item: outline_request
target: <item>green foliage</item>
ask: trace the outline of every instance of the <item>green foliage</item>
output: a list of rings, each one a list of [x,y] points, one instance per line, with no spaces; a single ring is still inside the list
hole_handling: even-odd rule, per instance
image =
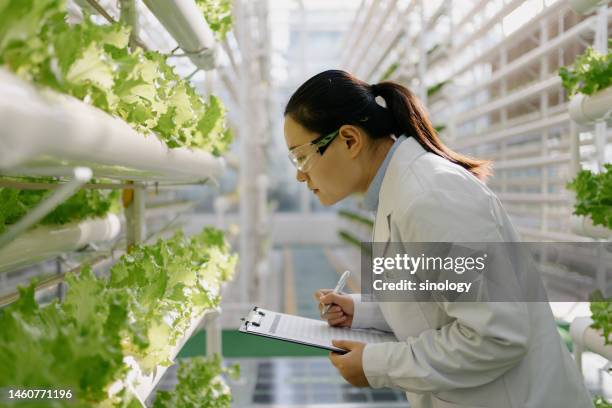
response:
[[[441,44],[436,44],[429,49],[426,52],[427,57],[430,57],[435,51],[441,47]]]
[[[126,350],[138,359],[141,367],[145,372],[149,372],[159,364],[170,364],[170,351],[188,327],[191,320],[195,315],[205,309],[217,306],[220,300],[219,292],[221,283],[231,278],[237,258],[229,254],[229,249],[222,232],[211,228],[206,228],[199,234],[190,238],[184,236],[182,232],[177,232],[171,239],[158,241],[153,245],[135,247],[130,253],[125,255],[111,268],[109,286],[113,288],[132,288],[138,307],[132,311],[134,320],[146,323],[148,336],[145,342],[149,345],[144,349],[139,348],[140,343],[132,344],[126,342]]]
[[[82,220],[88,218],[101,217],[119,206],[119,190],[80,189],[67,200],[62,203],[42,219],[41,223],[47,225],[59,225]],[[0,187],[0,234],[4,231],[7,226],[15,223],[45,198],[53,192],[49,190],[24,190],[5,187]],[[38,182],[43,182],[56,185],[57,180],[50,178],[26,178],[25,181]]]
[[[221,231],[206,229],[190,239],[179,232],[170,240],[160,240],[154,245],[137,247],[128,255],[123,256],[111,269],[110,279],[96,277],[89,267],[84,267],[79,274],[67,274],[68,291],[63,303],[54,302],[45,307],[39,307],[34,298],[35,283],[20,291],[20,299],[0,311],[0,387],[71,389],[75,397],[75,407],[88,407],[100,401],[126,407],[135,402],[125,388],[109,398],[109,386],[126,375],[128,368],[123,360],[126,355],[134,356],[142,371],[150,373],[157,364],[170,364],[169,353],[179,338],[183,336],[190,320],[205,309],[219,304],[219,283],[231,277],[237,258],[231,254]],[[53,407],[67,406],[66,402],[57,401]]]
[[[605,344],[612,344],[612,298],[604,298],[601,292],[598,290],[591,295],[590,300],[590,308],[593,322],[592,327],[596,329],[601,329],[603,333]]]
[[[608,87],[612,85],[612,54],[609,49],[612,49],[612,39],[608,39],[608,53],[604,55],[596,51],[589,47],[583,54],[577,57],[572,66],[559,68],[559,74],[562,80],[562,84],[570,96],[579,93],[590,95]]]
[[[100,282],[93,278],[90,269],[85,268],[79,280],[89,289],[86,294],[96,295],[89,298],[81,298],[82,303],[76,311],[73,304],[59,304],[55,302],[40,308],[34,297],[34,282],[27,289],[20,289],[20,298],[14,303],[0,311],[0,325],[4,328],[0,332],[0,387],[71,390],[76,403],[70,407],[89,407],[94,403],[106,399],[106,386],[119,379],[126,369],[123,363],[123,355],[120,343],[124,333],[133,332],[126,317],[131,294],[127,291],[104,291]],[[68,406],[67,402],[59,400],[46,406]]]
[[[435,133],[439,133],[442,132],[445,128],[446,130],[446,125],[442,124],[440,125],[438,125],[434,127],[434,130],[437,132]]]
[[[576,192],[576,202],[574,214],[579,215],[587,215],[591,216],[594,225],[602,225],[612,230],[612,164],[608,163],[604,164],[605,170],[600,173],[596,174],[588,170],[582,170],[577,174],[576,178],[566,185],[567,188]]]
[[[225,108],[218,98],[212,96],[205,102],[187,81],[179,77],[167,62],[167,57],[157,52],[128,47],[130,30],[121,24],[101,25],[94,23],[88,15],[82,23],[73,25],[67,24],[64,0],[0,0],[0,64],[6,66],[22,78],[47,88],[73,96],[124,120],[144,136],[154,131],[170,148],[185,147],[203,149],[219,155],[226,151],[231,141],[225,125]]]
[[[593,402],[595,408],[612,408],[612,402],[608,401],[605,400],[602,396],[598,395],[594,397]]]
[[[338,233],[339,237],[346,242],[351,245],[361,248],[361,241],[352,234],[350,232],[343,230],[339,230]]]
[[[174,391],[158,391],[152,408],[229,408],[232,400],[229,387],[225,384],[222,375],[228,375],[236,380],[239,375],[239,365],[234,365],[228,368],[222,368],[220,356],[216,355],[212,358],[196,357],[184,360],[179,363],[178,374],[178,383]]]
[[[374,223],[375,222],[371,219],[354,212],[347,210],[342,209],[337,212],[339,216],[358,222],[365,225],[369,227],[373,227]]]
[[[400,64],[399,62],[394,62],[386,69],[379,80],[379,82],[381,82],[385,81],[390,78],[393,73],[399,68]]]
[[[219,39],[222,40],[226,37],[227,32],[231,30],[233,22],[232,11],[232,4],[231,0],[196,0],[196,3],[202,11],[207,22],[212,31],[214,31]]]
[[[432,86],[427,89],[427,96],[430,97],[431,97],[438,93],[446,84],[450,82],[450,80],[444,80],[446,81],[442,81]]]

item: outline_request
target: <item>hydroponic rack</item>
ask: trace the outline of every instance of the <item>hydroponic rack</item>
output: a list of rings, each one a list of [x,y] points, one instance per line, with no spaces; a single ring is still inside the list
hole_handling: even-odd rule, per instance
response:
[[[145,191],[148,186],[198,184],[217,180],[225,170],[225,160],[206,152],[184,148],[170,149],[155,135],[141,135],[122,120],[69,96],[40,90],[0,67],[0,170],[1,175],[71,177],[78,168],[83,177],[72,189],[80,187],[92,177],[112,179],[117,182],[99,188],[121,188],[130,193],[124,196],[125,212],[125,223],[128,245],[145,242]],[[9,243],[0,249],[0,282],[6,282],[5,272],[99,242],[115,240],[121,228],[120,218],[111,214],[102,219],[93,219],[55,227],[39,227],[22,232],[42,217],[32,218],[30,224],[13,233]],[[216,41],[201,12],[194,0],[145,0],[145,4],[158,19],[183,52],[198,69],[215,69],[218,52]],[[207,355],[221,352],[220,330],[217,321],[221,308],[204,311],[193,319],[188,329],[172,349],[170,356],[172,360],[198,328],[205,327],[207,338]],[[125,378],[143,405],[168,367],[159,366],[149,375],[143,374],[136,362],[131,360],[130,369]],[[139,19],[137,1],[123,0],[113,5],[120,4],[122,13],[130,13],[128,21],[138,34]],[[108,19],[113,17],[95,0],[77,0],[79,6],[88,8],[88,12],[100,13]],[[58,278],[45,278],[42,283],[61,284],[64,274],[60,273]],[[135,39],[140,46],[149,47],[136,34]],[[59,203],[59,198],[54,203],[47,205],[47,212]],[[25,182],[23,188],[38,188]],[[226,43],[223,48],[227,51],[234,52]],[[13,293],[2,297],[14,299]]]

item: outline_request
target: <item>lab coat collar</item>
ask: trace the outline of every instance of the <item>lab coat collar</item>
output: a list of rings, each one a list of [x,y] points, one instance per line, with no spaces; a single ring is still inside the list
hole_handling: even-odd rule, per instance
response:
[[[393,186],[397,186],[400,177],[403,177],[406,169],[410,167],[410,164],[420,156],[428,152],[414,137],[408,137],[406,141],[402,143],[398,147],[390,162],[381,185],[379,196],[379,206],[377,214],[385,216],[391,213],[394,206],[399,204],[405,208],[409,203],[403,202],[398,204],[398,192],[393,191]]]
[[[390,239],[391,225],[391,214],[398,206],[404,209],[410,205],[409,200],[413,197],[405,197],[402,190],[398,190],[398,186],[404,186],[412,175],[409,172],[412,163],[420,156],[427,152],[414,137],[409,137],[404,142],[400,144],[391,159],[380,188],[378,209],[376,214],[372,236],[373,242],[386,242]]]
[[[395,151],[403,141],[407,139],[406,135],[402,135],[397,138],[394,137],[395,141],[388,152],[384,160],[377,171],[377,172],[368,189],[362,203],[363,208],[372,211],[376,211],[379,203],[379,196],[381,187],[386,171],[391,159],[393,156]]]

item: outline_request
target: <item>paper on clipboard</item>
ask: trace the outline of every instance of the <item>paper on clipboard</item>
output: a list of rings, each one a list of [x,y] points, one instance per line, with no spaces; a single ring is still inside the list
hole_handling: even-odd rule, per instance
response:
[[[240,328],[241,332],[305,345],[342,353],[347,351],[331,345],[333,339],[351,340],[366,343],[394,342],[398,341],[393,334],[376,330],[343,328],[330,326],[324,321],[286,314],[255,307],[249,314]]]

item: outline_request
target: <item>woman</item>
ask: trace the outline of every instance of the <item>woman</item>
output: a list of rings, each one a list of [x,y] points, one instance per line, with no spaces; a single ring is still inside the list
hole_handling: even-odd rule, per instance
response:
[[[447,148],[439,139],[417,98],[406,88],[392,82],[370,85],[342,71],[332,70],[318,74],[303,84],[291,97],[285,110],[284,133],[290,157],[297,169],[297,180],[306,183],[323,205],[331,205],[356,192],[365,193],[364,206],[376,212],[373,242],[518,242],[518,236],[499,201],[483,182],[489,174],[489,162],[460,155]],[[352,296],[321,290],[314,295],[321,304],[334,304],[323,318],[332,325],[393,331],[398,343],[366,344],[347,341],[333,341],[336,346],[350,351],[345,355],[330,353],[330,360],[349,383],[361,387],[391,387],[405,390],[412,407],[580,408],[593,406],[573,360],[558,336],[549,304],[541,302],[360,302],[360,295]]]

